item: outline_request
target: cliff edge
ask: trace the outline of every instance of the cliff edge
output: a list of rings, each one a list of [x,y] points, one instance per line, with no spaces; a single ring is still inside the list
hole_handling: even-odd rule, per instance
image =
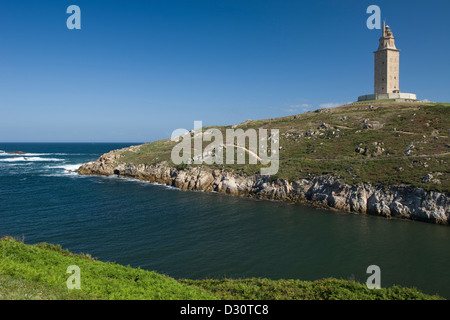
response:
[[[450,127],[450,105],[444,104],[389,104],[345,106],[332,109],[324,109],[288,117],[245,122],[239,125],[216,127],[223,131],[230,128],[247,130],[252,128],[279,129],[280,134],[279,161],[279,170],[274,176],[260,175],[261,164],[252,165],[194,164],[175,165],[170,159],[171,151],[176,143],[170,140],[163,140],[113,151],[103,155],[97,160],[79,167],[78,173],[85,175],[116,175],[135,178],[172,186],[186,190],[212,191],[226,194],[312,204],[336,210],[389,217],[402,218],[449,225],[450,221],[448,132]]]

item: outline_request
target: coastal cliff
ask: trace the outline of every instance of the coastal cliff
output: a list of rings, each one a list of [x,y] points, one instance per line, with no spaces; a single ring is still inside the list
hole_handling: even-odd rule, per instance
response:
[[[239,132],[245,142],[246,131],[277,130],[278,143],[274,151],[278,159],[279,169],[274,175],[261,175],[263,164],[230,164],[220,163],[207,164],[206,160],[219,155],[208,152],[203,153],[203,161],[198,162],[198,153],[179,166],[172,161],[172,152],[177,145],[175,141],[165,139],[110,152],[103,155],[97,160],[81,167],[78,172],[85,175],[116,175],[146,180],[186,190],[212,191],[226,194],[285,201],[307,203],[332,209],[363,214],[403,218],[450,225],[450,173],[449,169],[450,153],[450,103],[399,103],[387,102],[381,103],[348,105],[329,109],[322,109],[285,117],[259,120],[248,120],[236,125],[214,127],[223,137],[228,131]],[[205,138],[208,128],[186,132],[183,137],[192,140]],[[243,146],[238,153],[246,153],[248,158],[255,153]],[[223,157],[228,159],[228,148],[224,148]],[[268,150],[267,144],[260,144],[261,150]],[[260,136],[258,141],[265,141],[266,135]]]
[[[330,175],[290,181],[283,179],[278,179],[271,181],[270,177],[258,175],[246,176],[222,170],[210,170],[206,167],[196,167],[186,168],[182,170],[169,166],[164,162],[152,165],[124,163],[120,161],[121,154],[136,147],[112,151],[103,155],[96,161],[83,165],[78,169],[78,173],[84,175],[114,175],[139,179],[175,187],[183,190],[212,191],[225,194],[312,204],[326,208],[350,212],[388,217],[402,218],[449,225],[450,221],[450,202],[449,195],[443,192],[427,191],[421,188],[406,186],[391,186],[387,187],[361,183],[357,185],[349,185]]]

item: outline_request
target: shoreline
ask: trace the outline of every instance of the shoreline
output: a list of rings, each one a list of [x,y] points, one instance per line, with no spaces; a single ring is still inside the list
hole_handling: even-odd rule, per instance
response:
[[[82,165],[77,171],[79,175],[92,175],[109,176],[114,175],[147,181],[184,190],[214,192],[230,195],[269,200],[286,201],[293,203],[307,204],[317,208],[359,214],[365,214],[393,218],[405,219],[445,225],[450,225],[450,196],[444,192],[428,191],[421,188],[410,186],[387,186],[362,183],[355,185],[349,185],[330,175],[309,178],[292,181],[281,179],[271,181],[270,177],[261,175],[245,176],[222,170],[209,170],[204,167],[189,167],[182,170],[169,166],[163,162],[153,165],[124,163],[120,161],[120,154],[124,149],[112,151],[103,155],[96,161]]]

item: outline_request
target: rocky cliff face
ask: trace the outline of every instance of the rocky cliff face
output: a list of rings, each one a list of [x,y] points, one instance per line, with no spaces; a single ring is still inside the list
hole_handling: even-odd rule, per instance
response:
[[[79,168],[78,173],[84,175],[116,175],[135,178],[172,186],[182,189],[189,190],[215,191],[220,193],[245,196],[258,198],[308,203],[328,208],[356,213],[376,215],[387,217],[396,217],[449,225],[450,221],[450,202],[448,194],[434,191],[426,191],[422,189],[409,186],[394,186],[386,187],[367,184],[348,185],[331,176],[323,176],[292,181],[280,179],[272,181],[266,176],[244,176],[220,170],[210,170],[206,167],[195,167],[179,170],[161,163],[155,165],[133,164],[120,162],[121,150],[114,150],[100,157],[97,161],[86,164]]]

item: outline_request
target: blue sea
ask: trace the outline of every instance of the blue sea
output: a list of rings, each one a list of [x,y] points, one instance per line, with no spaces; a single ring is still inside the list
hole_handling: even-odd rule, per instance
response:
[[[129,146],[134,143],[0,143],[0,234],[23,238],[29,244],[44,242],[59,244],[75,253],[88,253],[102,260],[160,272],[176,278],[238,278],[255,277],[312,280],[330,277],[355,280],[365,283],[370,274],[366,273],[368,265],[378,265],[381,270],[381,287],[397,285],[416,287],[425,292],[450,298],[450,279],[448,268],[450,261],[450,227],[426,223],[328,211],[302,205],[229,196],[213,193],[183,191],[170,187],[136,180],[115,177],[79,176],[75,171],[80,165],[96,159],[105,152]],[[11,151],[24,151],[25,155],[3,153]]]

